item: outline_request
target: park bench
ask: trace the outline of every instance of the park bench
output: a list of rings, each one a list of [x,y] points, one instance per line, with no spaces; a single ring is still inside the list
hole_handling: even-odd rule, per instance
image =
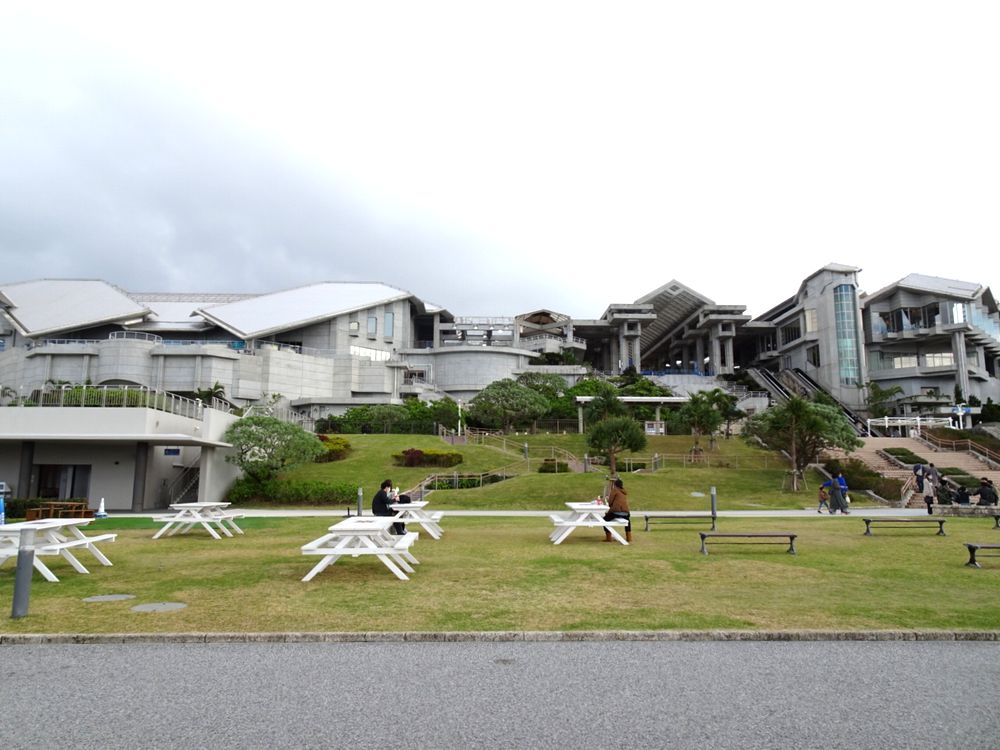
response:
[[[716,531],[717,514],[700,512],[686,513],[654,512],[643,513],[645,524],[644,531],[649,531],[650,523],[660,521],[700,522],[705,519],[711,519],[711,530]]]
[[[936,524],[938,528],[937,534],[942,536],[946,535],[944,528],[945,519],[923,518],[866,518],[862,519],[866,525],[866,530],[863,535],[871,536],[871,526],[873,523],[902,524],[907,524],[919,526],[932,526]]]
[[[783,544],[783,542],[767,541],[771,539],[787,539],[789,543],[788,554],[796,555],[795,540],[798,534],[785,532],[722,532],[710,531],[708,532],[699,532],[701,540],[701,551],[703,555],[708,555],[707,544],[709,540],[732,538],[737,539],[741,538],[752,540],[748,542],[718,542],[731,544],[746,543],[775,544]]]
[[[984,549],[991,550],[1000,550],[1000,544],[990,543],[964,543],[969,552],[969,560],[965,565],[978,568],[981,567],[976,558],[979,551]],[[1000,557],[1000,553],[981,553],[979,557]]]

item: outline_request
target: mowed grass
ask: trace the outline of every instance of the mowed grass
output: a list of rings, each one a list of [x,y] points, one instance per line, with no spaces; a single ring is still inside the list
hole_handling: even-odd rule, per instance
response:
[[[517,457],[492,447],[470,445],[453,447],[431,435],[347,435],[353,449],[343,461],[297,466],[283,473],[284,478],[344,482],[362,487],[367,508],[382,479],[391,478],[398,487],[413,487],[430,474],[472,474],[513,466],[514,478],[480,488],[434,491],[433,500],[436,509],[523,509],[542,510],[562,507],[562,503],[590,499],[603,491],[606,473],[602,470],[588,473],[542,474],[535,471],[525,472]],[[706,451],[709,465],[685,465],[673,459],[657,472],[622,473],[633,510],[708,510],[710,486],[717,487],[719,509],[734,510],[801,508],[813,506],[821,477],[811,472],[807,478],[809,489],[795,493],[784,489],[787,464],[779,455],[747,444],[737,439],[718,439],[716,450]],[[411,447],[427,450],[453,450],[463,453],[464,462],[450,469],[395,467],[391,456]],[[555,446],[581,456],[586,450],[586,435],[515,435],[507,439],[512,446],[528,441],[532,446]],[[690,436],[650,436],[644,458],[656,453],[673,456],[685,453],[694,442]],[[864,494],[856,493],[854,500],[864,504]]]
[[[409,581],[399,581],[375,558],[342,559],[306,584],[300,580],[319,558],[300,554],[301,545],[323,534],[331,519],[245,519],[246,536],[214,541],[203,531],[153,541],[155,524],[144,519],[94,521],[87,533],[116,529],[119,541],[103,547],[115,566],[103,568],[83,550],[78,555],[92,574],[78,575],[61,558],[45,558],[61,582],[49,583],[34,575],[29,617],[5,621],[4,633],[117,632],[425,631],[738,629],[743,630],[826,629],[864,630],[901,629],[995,630],[1000,627],[1000,558],[985,558],[982,569],[967,568],[964,541],[996,541],[991,519],[948,519],[946,537],[936,537],[934,527],[879,528],[868,538],[859,516],[809,519],[721,519],[722,531],[778,530],[799,533],[797,557],[787,554],[785,545],[741,544],[710,546],[709,556],[699,554],[698,524],[659,524],[647,533],[639,520],[631,547],[604,543],[598,529],[578,529],[559,547],[547,539],[552,527],[546,518],[444,518],[444,539],[435,542],[423,534],[412,550],[421,563]],[[181,601],[187,608],[166,613],[134,613],[133,604]],[[0,602],[11,603],[15,565],[8,561],[0,571]],[[85,596],[127,593],[137,597],[125,602],[84,603]]]

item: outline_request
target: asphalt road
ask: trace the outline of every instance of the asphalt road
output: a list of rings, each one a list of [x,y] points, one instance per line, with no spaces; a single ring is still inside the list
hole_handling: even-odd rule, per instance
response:
[[[6,750],[74,748],[391,748],[875,748],[994,749],[1000,747],[1000,642],[506,642],[502,643],[443,643],[22,645],[0,647],[0,746]]]

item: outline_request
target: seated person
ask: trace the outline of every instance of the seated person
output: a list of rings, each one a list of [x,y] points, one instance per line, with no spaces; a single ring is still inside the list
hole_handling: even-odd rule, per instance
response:
[[[958,504],[963,505],[970,505],[970,495],[968,489],[964,485],[960,485],[957,492],[955,500]]]
[[[391,480],[387,479],[381,483],[380,488],[373,498],[372,503],[372,511],[375,516],[395,516],[396,512],[388,506],[395,501]],[[402,535],[406,533],[405,523],[397,522],[392,525],[392,533],[396,535]]]
[[[978,504],[981,506],[996,506],[998,503],[998,496],[995,488],[988,478],[984,477],[980,479],[980,485],[976,492],[970,494],[979,497]]]

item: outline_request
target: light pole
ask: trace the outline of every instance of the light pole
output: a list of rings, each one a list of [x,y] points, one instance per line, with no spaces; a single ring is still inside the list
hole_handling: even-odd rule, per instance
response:
[[[462,402],[460,398],[457,402],[458,410],[458,415],[457,434],[460,438],[462,435]]]

